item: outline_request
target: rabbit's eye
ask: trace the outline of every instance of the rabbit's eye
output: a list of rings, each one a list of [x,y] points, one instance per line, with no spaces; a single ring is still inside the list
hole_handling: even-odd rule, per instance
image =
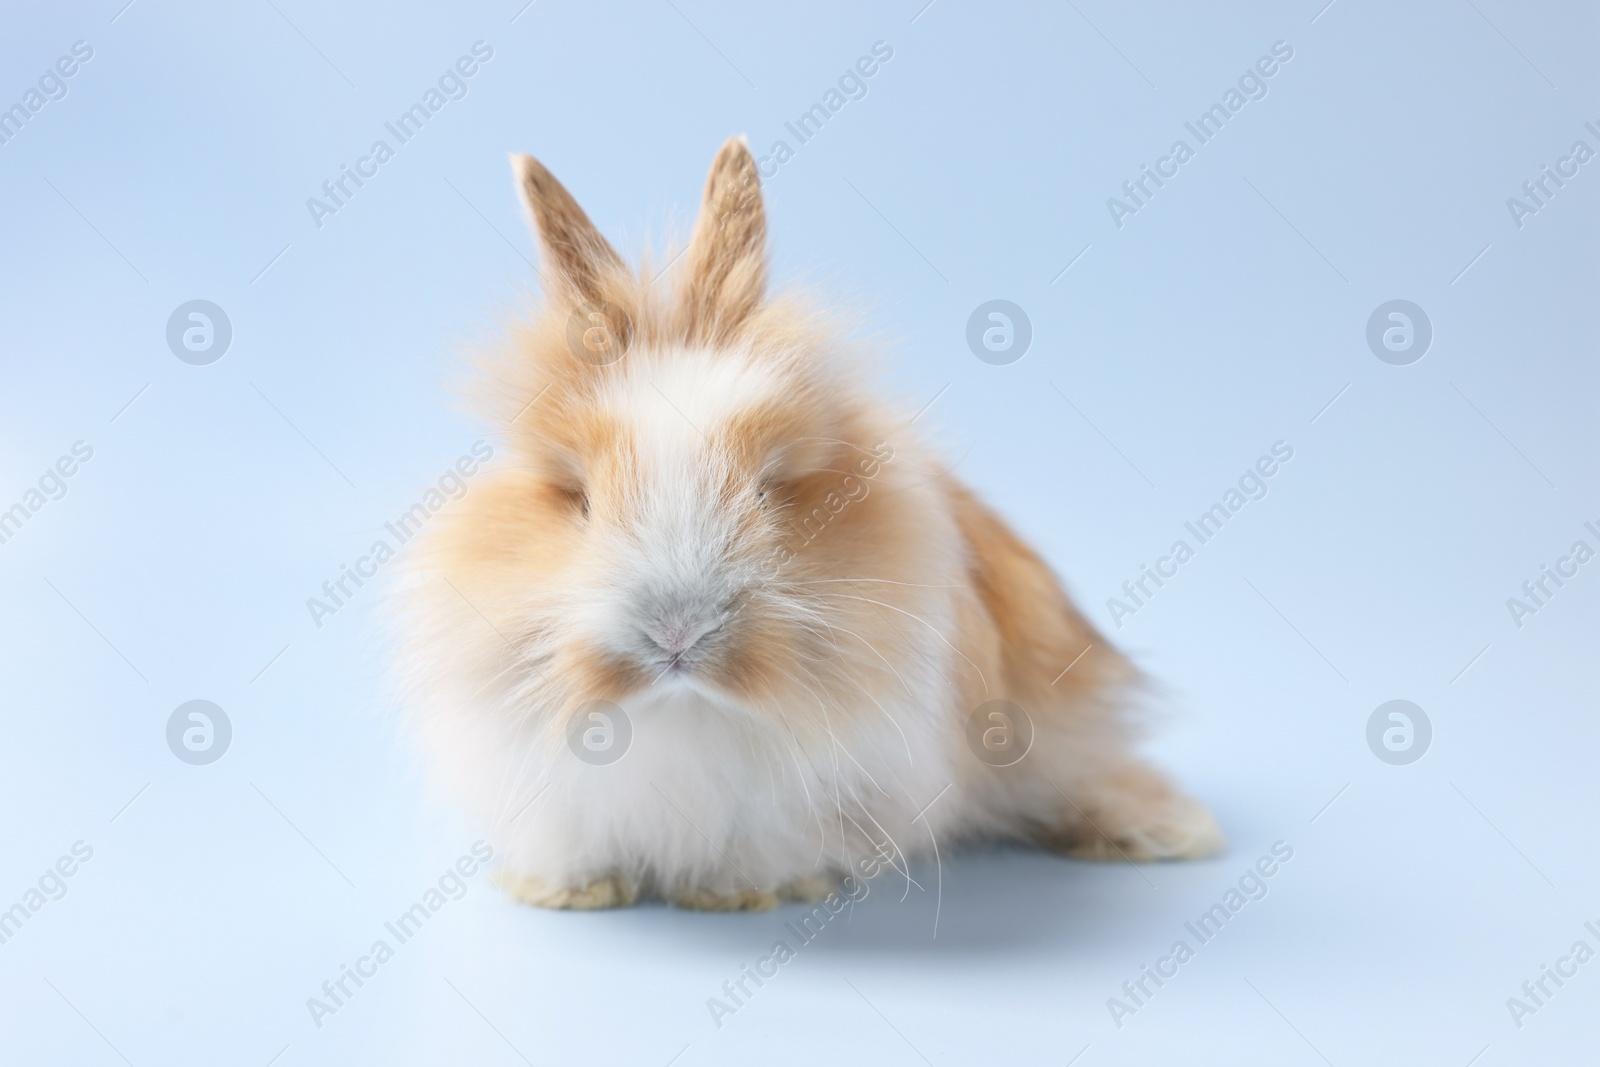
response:
[[[589,517],[590,511],[590,504],[589,497],[585,489],[580,486],[570,486],[561,488],[560,492],[569,504],[585,519]]]

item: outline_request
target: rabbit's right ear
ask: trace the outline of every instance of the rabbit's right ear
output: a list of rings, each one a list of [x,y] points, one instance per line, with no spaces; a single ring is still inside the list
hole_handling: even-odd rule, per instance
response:
[[[512,155],[512,164],[519,191],[541,245],[543,266],[548,291],[560,290],[569,298],[579,301],[602,301],[605,289],[603,282],[605,275],[626,270],[622,260],[566,189],[546,168],[529,154]]]
[[[691,339],[714,340],[735,333],[760,305],[764,294],[766,274],[765,252],[766,224],[758,167],[743,136],[730,137],[716,155],[706,181],[702,206],[688,247],[679,290]]]

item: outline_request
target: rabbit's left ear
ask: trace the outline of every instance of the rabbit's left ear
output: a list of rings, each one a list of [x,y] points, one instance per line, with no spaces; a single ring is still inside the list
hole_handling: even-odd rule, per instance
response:
[[[734,137],[725,142],[714,160],[706,182],[702,205],[686,255],[685,267],[679,281],[679,297],[691,340],[713,341],[731,336],[759,306],[764,296],[766,271],[765,256],[766,225],[757,166],[743,137]]]

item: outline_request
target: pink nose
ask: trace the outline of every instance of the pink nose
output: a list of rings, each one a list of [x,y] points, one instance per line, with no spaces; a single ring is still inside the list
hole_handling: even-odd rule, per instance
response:
[[[720,621],[705,623],[682,622],[674,620],[670,622],[659,624],[646,630],[646,634],[661,650],[674,657],[681,656],[692,648],[705,636],[718,628]]]
[[[653,641],[666,652],[676,655],[688,650],[694,644],[694,637],[688,626],[661,627],[650,634]]]

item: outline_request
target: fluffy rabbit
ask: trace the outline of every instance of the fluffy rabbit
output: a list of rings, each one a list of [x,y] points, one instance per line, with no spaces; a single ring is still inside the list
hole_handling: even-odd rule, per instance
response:
[[[422,745],[447,784],[493,824],[502,884],[518,899],[545,907],[600,908],[652,897],[699,909],[757,909],[824,895],[844,877],[862,877],[953,841],[1007,838],[1090,859],[1192,858],[1222,847],[1210,814],[1134,755],[1128,708],[1139,674],[1069,602],[1049,567],[920,442],[908,414],[876,399],[854,371],[860,361],[823,318],[765,292],[765,219],[755,164],[743,139],[730,139],[714,159],[691,240],[669,277],[630,271],[562,185],[531,156],[514,157],[515,176],[541,245],[545,305],[487,368],[484,411],[504,430],[511,454],[437,517],[412,554],[401,663]]]

